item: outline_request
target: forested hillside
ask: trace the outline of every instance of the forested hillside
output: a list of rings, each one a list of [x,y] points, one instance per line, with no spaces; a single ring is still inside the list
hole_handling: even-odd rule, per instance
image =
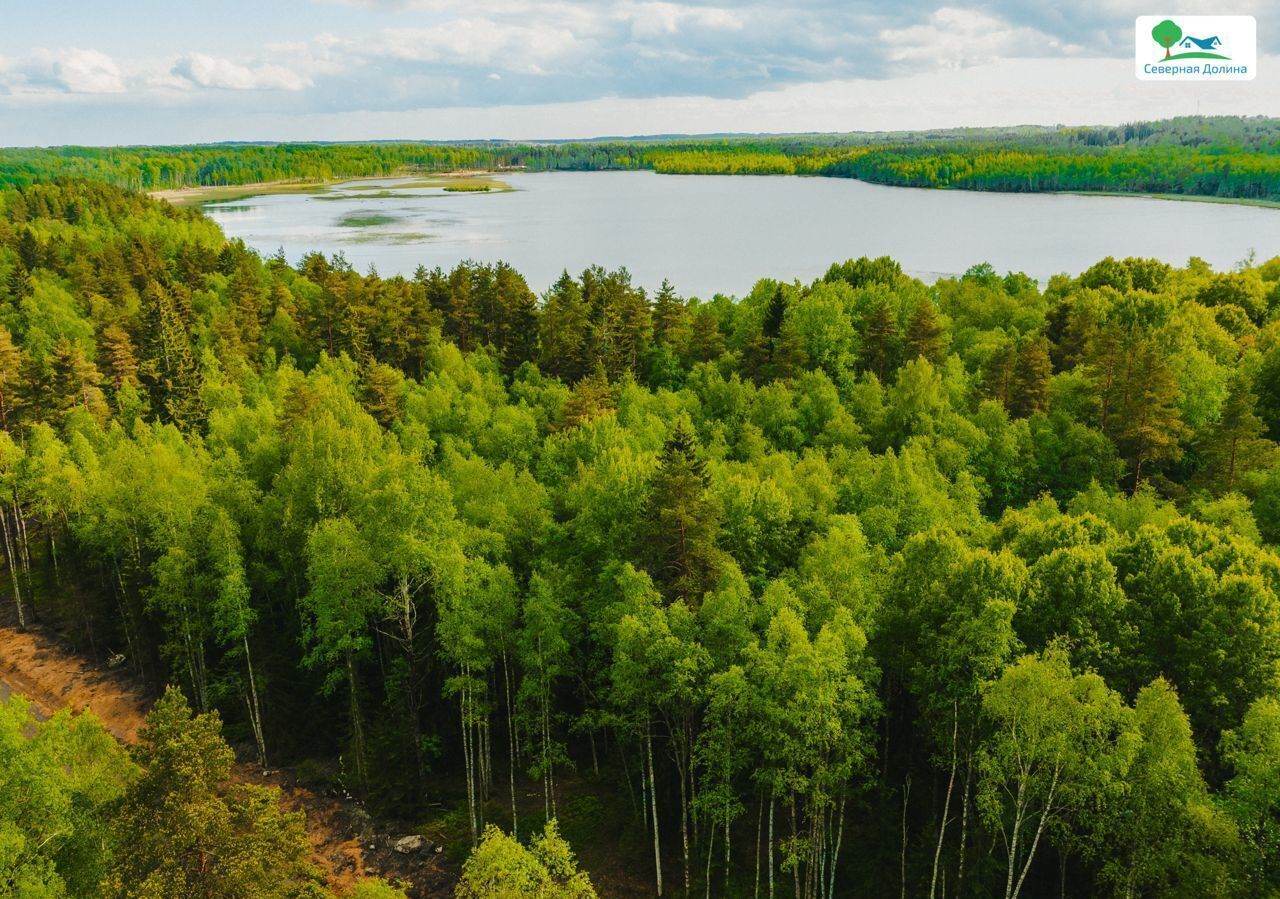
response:
[[[353,271],[341,258],[261,259],[201,216],[99,182],[63,180],[0,190],[0,519],[8,603],[16,620],[57,625],[90,654],[118,653],[157,690],[175,683],[152,728],[154,746],[182,738],[191,709],[220,711],[232,743],[264,764],[299,764],[365,800],[374,813],[431,823],[474,854],[463,896],[502,896],[484,886],[512,876],[550,896],[589,896],[554,825],[527,850],[492,827],[527,838],[554,817],[581,855],[616,859],[616,871],[590,873],[606,897],[612,876],[665,896],[1267,896],[1280,890],[1280,348],[1280,258],[1228,272],[1112,258],[1044,285],[982,265],[927,287],[887,258],[839,263],[812,285],[761,280],[745,298],[686,302],[672,285],[646,292],[623,271],[568,272],[541,298],[509,266],[466,264],[404,278]],[[47,840],[9,840],[25,814],[0,781],[0,867],[60,876],[71,896],[171,896],[137,889],[156,865],[129,834],[149,835],[144,800],[174,786],[174,753],[153,750],[135,787],[93,795],[117,804],[118,842],[94,839],[93,820],[56,795]],[[201,722],[204,781],[217,784],[227,757]],[[284,867],[295,879],[254,895],[299,895],[308,872]],[[0,738],[19,742],[30,723],[8,711]],[[83,841],[121,853],[84,867]],[[268,813],[247,795],[243,815]]]
[[[517,168],[548,170],[650,169],[667,174],[793,174],[847,177],[900,186],[1022,192],[1083,191],[1168,194],[1280,202],[1280,123],[1268,118],[1189,117],[1111,127],[1003,128],[819,135],[658,139],[613,139],[583,142],[512,143],[226,144],[178,147],[0,149],[0,184],[20,185],[64,176],[87,177],[132,189],[151,190],[295,180],[323,180],[402,173]]]

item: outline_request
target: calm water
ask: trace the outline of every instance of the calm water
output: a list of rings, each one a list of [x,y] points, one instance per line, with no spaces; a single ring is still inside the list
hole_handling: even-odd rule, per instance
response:
[[[646,172],[588,172],[580,173],[522,173],[503,177],[516,191],[499,193],[446,193],[438,188],[406,188],[400,179],[354,182],[314,194],[275,195],[206,205],[205,211],[229,233],[268,255],[282,246],[291,262],[309,250],[343,254],[361,272],[373,263],[382,274],[411,273],[418,265],[450,267],[462,259],[510,262],[541,292],[566,268],[576,274],[590,264],[627,267],[639,285],[654,287],[666,276],[684,295],[743,294],[761,276],[808,281],[824,272],[831,262],[858,256],[891,255],[913,274],[927,280],[960,273],[976,262],[991,262],[998,271],[1020,270],[1042,280],[1057,272],[1078,273],[1104,256],[1153,256],[1178,265],[1197,254],[1219,269],[1227,269],[1253,249],[1263,259],[1280,253],[1280,210],[1222,204],[1044,194],[1021,195],[893,188],[846,179],[787,177],[664,176]]]

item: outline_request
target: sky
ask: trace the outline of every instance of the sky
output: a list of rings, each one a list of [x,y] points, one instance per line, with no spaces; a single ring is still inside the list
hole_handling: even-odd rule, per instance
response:
[[[1133,73],[1134,18],[1138,15],[1212,13],[1198,0],[1165,0],[1159,8],[1128,0],[896,0],[722,0],[199,0],[0,0],[0,146],[147,144],[233,140],[556,139],[674,133],[863,131],[1020,124],[1108,124],[1186,114],[1280,115],[1280,1],[1236,0],[1227,12],[1258,17],[1259,76],[1249,83],[1140,83]]]

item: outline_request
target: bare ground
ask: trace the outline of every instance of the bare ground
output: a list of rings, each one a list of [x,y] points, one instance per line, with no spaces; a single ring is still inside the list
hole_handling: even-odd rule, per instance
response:
[[[235,769],[236,780],[278,787],[284,808],[305,813],[314,862],[323,870],[333,890],[344,894],[361,876],[383,876],[405,887],[413,899],[452,896],[456,873],[449,870],[441,856],[430,849],[412,854],[395,853],[387,835],[378,836],[359,804],[340,794],[324,795],[298,784],[290,769],[263,771],[255,765],[240,762]],[[44,717],[62,708],[95,714],[110,733],[127,746],[135,742],[151,700],[138,683],[124,672],[111,671],[82,659],[53,633],[37,628],[21,631],[11,627],[0,627],[0,701],[10,692],[26,695]]]

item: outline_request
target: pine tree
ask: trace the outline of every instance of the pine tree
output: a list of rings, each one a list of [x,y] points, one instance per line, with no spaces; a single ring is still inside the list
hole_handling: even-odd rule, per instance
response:
[[[184,294],[172,292],[153,281],[143,293],[143,311],[146,324],[145,354],[139,372],[152,394],[153,408],[163,408],[174,423],[185,430],[195,426],[203,418],[204,412],[199,392],[201,379],[183,311],[186,305]]]
[[[619,298],[617,345],[616,349],[618,373],[629,372],[635,377],[642,375],[641,364],[652,342],[652,318],[650,305],[644,290],[627,288]]]
[[[189,897],[252,896],[261,899],[288,899],[320,893],[321,879],[309,859],[311,849],[302,813],[282,812],[277,789],[233,782],[234,754],[221,737],[221,723],[216,713],[192,716],[191,709],[180,692],[171,686],[151,710],[133,753],[144,772],[129,787],[120,804],[114,831],[116,850],[113,867],[103,887],[107,899],[185,899]]]
[[[403,377],[397,369],[384,363],[374,362],[365,368],[363,374],[364,384],[363,399],[366,410],[384,427],[388,427],[399,417],[402,404]]]
[[[446,333],[454,338],[460,350],[465,353],[475,349],[480,335],[480,312],[477,305],[478,298],[474,294],[474,281],[471,263],[462,263],[453,269],[448,278],[449,298],[449,309],[445,316]]]
[[[715,312],[710,306],[698,305],[694,310],[690,318],[688,343],[685,352],[690,361],[699,362],[711,361],[719,358],[725,352],[725,339],[720,327],[720,321]]]
[[[944,357],[943,328],[937,317],[933,302],[928,299],[922,299],[917,305],[908,324],[906,339],[908,355],[911,359],[923,357],[936,367],[942,363]]]
[[[512,267],[504,262],[498,262],[493,268],[493,281],[497,307],[495,311],[497,318],[492,327],[493,341],[506,370],[510,372],[526,361],[532,361],[536,348],[537,326],[537,306],[536,299],[524,278]]]
[[[263,329],[263,318],[265,294],[259,283],[255,272],[246,264],[236,269],[229,286],[232,308],[231,312],[238,334],[239,342],[250,359],[256,357],[258,351]]]
[[[1018,349],[1011,380],[1008,407],[1014,417],[1024,418],[1048,408],[1049,400],[1049,387],[1053,372],[1047,340],[1041,337],[1023,342]]]

